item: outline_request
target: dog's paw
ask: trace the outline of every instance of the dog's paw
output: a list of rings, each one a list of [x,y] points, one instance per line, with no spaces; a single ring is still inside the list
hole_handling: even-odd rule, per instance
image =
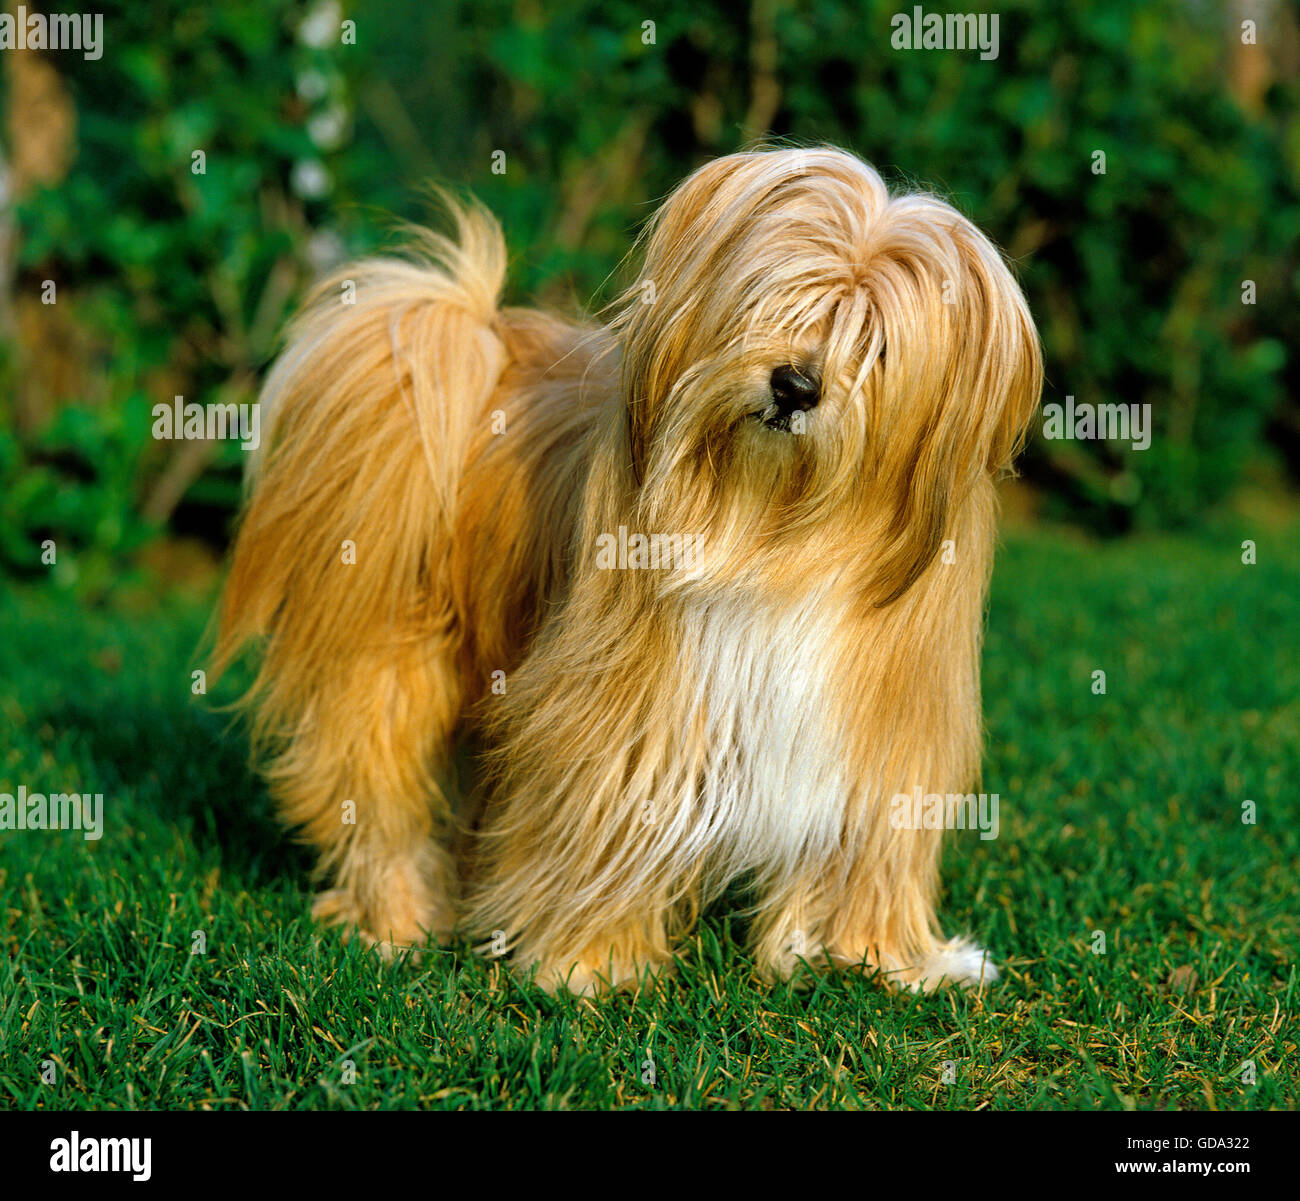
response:
[[[672,963],[659,963],[648,965],[618,963],[598,968],[577,963],[564,970],[557,967],[539,967],[535,977],[536,983],[550,994],[565,991],[577,996],[592,997],[616,991],[636,992],[643,988],[652,988],[661,980],[674,975]]]
[[[439,904],[428,887],[416,884],[404,875],[390,879],[381,896],[361,898],[348,888],[335,888],[324,891],[315,898],[312,909],[313,917],[324,924],[341,928],[345,941],[355,936],[385,960],[392,960],[407,954],[413,962],[419,962],[421,948],[432,938],[442,942],[450,935],[455,919],[450,904]]]
[[[929,992],[945,985],[954,985],[967,988],[980,987],[997,979],[999,974],[996,966],[989,957],[987,952],[974,943],[959,937],[938,945],[922,963],[903,974],[902,983],[914,991]]]
[[[616,954],[607,949],[603,955],[593,948],[579,956],[557,956],[538,959],[526,956],[516,960],[516,966],[524,970],[533,969],[534,983],[548,993],[568,992],[574,995],[590,997],[621,990],[636,991],[644,987],[653,987],[657,981],[675,974],[674,961],[643,948],[632,954]]]
[[[344,889],[330,889],[318,894],[312,904],[312,916],[323,925],[338,928],[344,942],[349,942],[355,937],[364,945],[372,949],[384,960],[391,961],[406,953],[417,964],[420,958],[418,947],[426,941],[423,932],[408,932],[406,937],[378,937],[364,921],[360,909],[351,893]]]

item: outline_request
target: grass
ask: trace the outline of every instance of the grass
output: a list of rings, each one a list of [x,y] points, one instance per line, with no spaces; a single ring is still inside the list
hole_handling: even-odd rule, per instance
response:
[[[103,792],[106,832],[94,843],[73,832],[0,832],[0,1108],[905,1107],[947,1109],[1291,1108],[1297,1104],[1297,795],[1300,766],[1300,571],[1297,531],[1260,542],[1258,566],[1242,566],[1238,538],[1202,536],[1102,545],[1047,530],[1012,534],[998,561],[986,654],[987,790],[1001,795],[1001,838],[956,835],[946,859],[945,927],[970,931],[1002,961],[1005,978],[983,992],[901,997],[848,973],[769,988],[757,981],[743,950],[744,918],[735,907],[715,907],[682,950],[677,977],[659,991],[587,1001],[549,997],[462,947],[432,953],[420,966],[382,964],[307,919],[309,858],[278,830],[262,787],[246,770],[242,735],[190,694],[189,664],[205,613],[192,599],[153,612],[85,611],[40,591],[0,598],[0,790]],[[1243,801],[1256,804],[1257,824],[1242,824]],[[1106,694],[1092,692],[1095,670],[1106,671]]]

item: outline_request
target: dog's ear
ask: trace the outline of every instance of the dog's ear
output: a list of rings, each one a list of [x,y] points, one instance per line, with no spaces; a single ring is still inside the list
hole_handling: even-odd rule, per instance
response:
[[[930,565],[979,476],[1008,470],[1022,444],[1041,395],[1042,367],[1038,336],[1020,288],[1000,254],[976,227],[941,201],[923,195],[893,200],[867,273],[875,318],[880,321],[884,339],[884,364],[877,381],[877,477],[889,505],[888,525],[871,586],[876,605],[885,605],[900,597]]]
[[[622,356],[621,382],[632,471],[638,487],[643,482],[652,425],[695,347],[715,334],[708,327],[710,308],[699,303],[708,294],[709,268],[724,230],[720,226],[726,194],[735,199],[734,165],[745,156],[736,155],[712,160],[688,176],[656,211],[639,236],[634,252],[642,261],[636,280],[618,299],[613,326],[620,340]]]

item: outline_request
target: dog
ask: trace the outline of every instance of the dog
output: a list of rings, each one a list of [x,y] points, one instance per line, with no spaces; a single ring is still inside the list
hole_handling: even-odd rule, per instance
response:
[[[601,323],[500,304],[507,256],[499,225],[478,203],[448,201],[453,233],[418,232],[410,256],[357,262],[319,285],[291,329],[262,391],[264,446],[255,459],[220,611],[214,664],[218,675],[251,642],[263,651],[247,696],[251,735],[283,817],[315,847],[328,884],[313,910],[387,952],[466,934],[532,970],[543,987],[583,992],[635,983],[671,966],[674,941],[730,881],[753,887],[750,936],[755,966],[769,980],[789,976],[800,963],[865,971],[912,990],[991,981],[997,970],[975,943],[941,936],[936,916],[941,830],[901,828],[890,818],[891,797],[967,791],[979,778],[982,741],[979,660],[996,525],[995,479],[1010,469],[1040,398],[1042,353],[1028,307],[1004,258],[970,221],[934,195],[890,192],[875,169],[846,151],[825,148],[748,150],[709,161],[682,182],[652,217],[637,244],[640,272]],[[449,785],[455,746],[467,734],[481,747],[482,785],[468,803]]]

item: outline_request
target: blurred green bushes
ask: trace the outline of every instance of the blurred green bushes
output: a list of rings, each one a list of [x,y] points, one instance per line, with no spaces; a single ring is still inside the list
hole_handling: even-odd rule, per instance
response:
[[[237,502],[240,451],[153,442],[131,414],[182,393],[189,400],[250,399],[286,316],[311,275],[343,254],[384,243],[395,218],[422,218],[422,186],[433,179],[471,188],[502,217],[513,250],[513,297],[569,305],[605,299],[636,228],[668,189],[699,162],[764,137],[844,144],[899,182],[944,192],[1015,258],[1045,341],[1049,401],[1150,403],[1156,431],[1149,451],[1099,443],[1033,441],[1025,470],[1042,488],[1049,512],[1107,530],[1182,525],[1201,518],[1260,461],[1300,458],[1296,374],[1300,166],[1294,5],[1265,8],[1256,46],[1247,46],[1228,6],[1113,0],[1078,6],[999,5],[999,56],[892,48],[890,17],[912,5],[872,2],[643,4],[498,0],[346,6],[241,0],[205,7],[167,3],[106,6],[103,59],[45,54],[76,110],[75,156],[67,173],[23,191],[14,212],[12,304],[30,303],[48,278],[85,343],[77,385],[43,395],[42,321],[9,321],[0,456],[0,554],[11,568],[39,570],[39,540],[53,535],[82,567],[58,578],[98,582],[151,533],[167,529],[221,539]],[[5,152],[18,134],[11,70]],[[342,19],[356,21],[355,45],[343,40]],[[1244,280],[1254,281],[1256,304],[1242,304]],[[206,154],[206,173],[192,172],[194,151]],[[1095,152],[1105,152],[1106,174],[1093,174]]]

